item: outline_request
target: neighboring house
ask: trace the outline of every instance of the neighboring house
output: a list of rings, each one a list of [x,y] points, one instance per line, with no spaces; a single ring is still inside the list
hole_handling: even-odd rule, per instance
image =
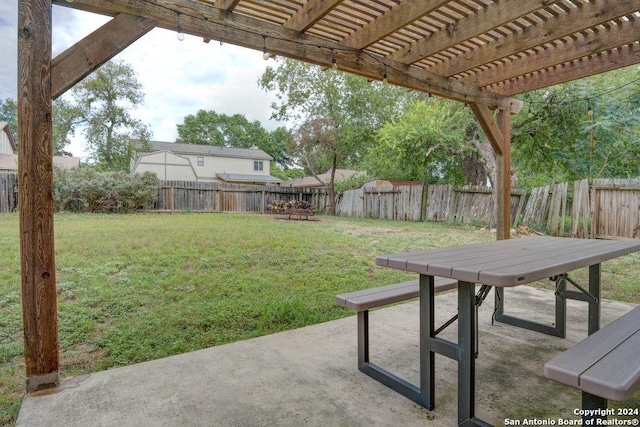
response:
[[[12,155],[16,150],[16,146],[10,129],[7,122],[0,121],[0,155]]]
[[[296,178],[289,181],[288,185],[294,187],[317,188],[324,187],[324,185],[330,181],[331,171],[326,172],[317,176],[322,180],[322,183],[317,180],[315,176],[309,176],[301,178]],[[336,169],[335,171],[334,182],[342,182],[355,175],[362,173],[362,172],[353,170],[343,169]]]
[[[281,184],[281,180],[270,175],[270,164],[272,157],[258,148],[245,149],[204,145],[195,145],[159,142],[150,142],[150,149],[143,149],[139,148],[138,155],[131,168],[132,173],[154,172],[160,180],[203,181],[219,181],[250,184]]]
[[[18,168],[18,156],[14,153],[18,150],[12,136],[11,130],[6,122],[0,122],[0,172],[15,172]],[[80,158],[76,157],[71,157],[53,156],[53,165],[60,166],[69,169],[78,167],[80,163]]]

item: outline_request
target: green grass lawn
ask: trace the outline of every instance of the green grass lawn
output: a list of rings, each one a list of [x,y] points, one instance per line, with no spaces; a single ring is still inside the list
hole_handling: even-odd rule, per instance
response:
[[[415,223],[339,218],[320,216],[318,221],[288,221],[265,215],[211,214],[61,215],[55,217],[55,234],[61,373],[70,376],[140,362],[343,317],[354,313],[335,305],[335,294],[410,279],[412,275],[374,265],[374,257],[379,254],[449,246],[495,239],[495,235],[478,228],[437,223]],[[0,407],[0,425],[13,424],[18,413],[25,386],[22,334],[18,214],[2,214],[0,218]],[[640,274],[640,257],[635,254],[603,264],[604,298],[640,303],[637,278]],[[573,275],[579,282],[586,280],[587,274],[584,269]]]

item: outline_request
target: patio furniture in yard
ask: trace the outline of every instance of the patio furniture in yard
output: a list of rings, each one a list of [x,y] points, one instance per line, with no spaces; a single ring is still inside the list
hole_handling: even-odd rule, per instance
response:
[[[397,378],[382,371],[377,373],[377,380],[430,410],[435,408],[435,352],[457,361],[458,367],[458,424],[466,426],[486,426],[490,424],[475,417],[475,359],[477,355],[477,312],[478,298],[484,298],[490,286],[500,288],[513,287],[555,276],[559,285],[557,297],[585,300],[589,305],[588,333],[592,334],[600,327],[600,262],[640,250],[640,241],[609,241],[566,238],[534,237],[496,241],[416,252],[377,256],[376,265],[414,272],[420,275],[420,387],[392,387]],[[438,338],[434,323],[435,276],[457,280],[458,284],[458,343]],[[589,266],[589,289],[580,288],[584,295],[580,297],[565,290],[567,272]],[[545,333],[563,336],[563,329],[559,333],[540,326],[537,322],[521,319],[512,322],[509,318],[507,323]],[[566,306],[556,301],[556,318],[563,318]],[[486,285],[479,296],[475,295],[476,284]],[[496,308],[500,308],[505,298],[503,294]],[[504,314],[498,311],[497,321]]]
[[[417,403],[420,403],[420,391],[417,387],[374,364],[369,361],[369,310],[375,308],[416,298],[420,296],[420,290],[419,279],[380,287],[367,289],[338,295],[335,301],[340,305],[357,311],[358,349],[358,369],[364,373],[406,396]],[[437,277],[434,280],[434,292],[438,293],[457,288],[457,280]]]
[[[640,307],[637,307],[605,327],[597,331],[576,345],[545,364],[544,369],[545,376],[556,381],[582,390],[583,425],[588,425],[586,420],[607,419],[607,400],[624,401],[630,398],[632,394],[640,388]],[[628,408],[617,415],[640,416],[640,408]]]

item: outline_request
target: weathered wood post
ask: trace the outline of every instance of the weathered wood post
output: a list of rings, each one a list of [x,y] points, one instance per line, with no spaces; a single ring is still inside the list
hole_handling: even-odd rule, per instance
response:
[[[505,110],[498,110],[497,119],[498,127],[502,135],[502,153],[497,156],[497,199],[497,238],[500,240],[510,238],[511,216],[511,140],[510,112]]]
[[[54,244],[53,204],[52,139],[51,56],[52,42],[52,6],[50,0],[19,0],[18,19],[18,81],[19,201],[22,297],[24,333],[24,351],[28,392],[55,386],[59,383],[59,352]]]

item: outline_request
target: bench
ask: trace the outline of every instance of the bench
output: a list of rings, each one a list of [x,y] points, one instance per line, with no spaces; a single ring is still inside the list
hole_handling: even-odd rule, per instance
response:
[[[375,308],[415,298],[419,297],[420,292],[419,285],[419,279],[395,284],[342,294],[336,297],[336,303],[357,312],[358,348],[358,369],[362,372],[417,402],[419,394],[419,389],[402,379],[371,363],[369,359],[369,319],[368,314],[369,310]],[[457,288],[457,280],[439,277],[434,277],[434,292],[437,293]]]
[[[607,400],[626,401],[640,386],[640,306],[631,311],[588,337],[573,347],[545,364],[544,373],[547,378],[582,390],[583,419],[606,419]]]
[[[288,212],[288,219],[291,219],[292,215],[297,215],[298,219],[302,219],[303,215],[307,221],[309,217],[314,217],[314,212],[310,209],[291,208]]]

